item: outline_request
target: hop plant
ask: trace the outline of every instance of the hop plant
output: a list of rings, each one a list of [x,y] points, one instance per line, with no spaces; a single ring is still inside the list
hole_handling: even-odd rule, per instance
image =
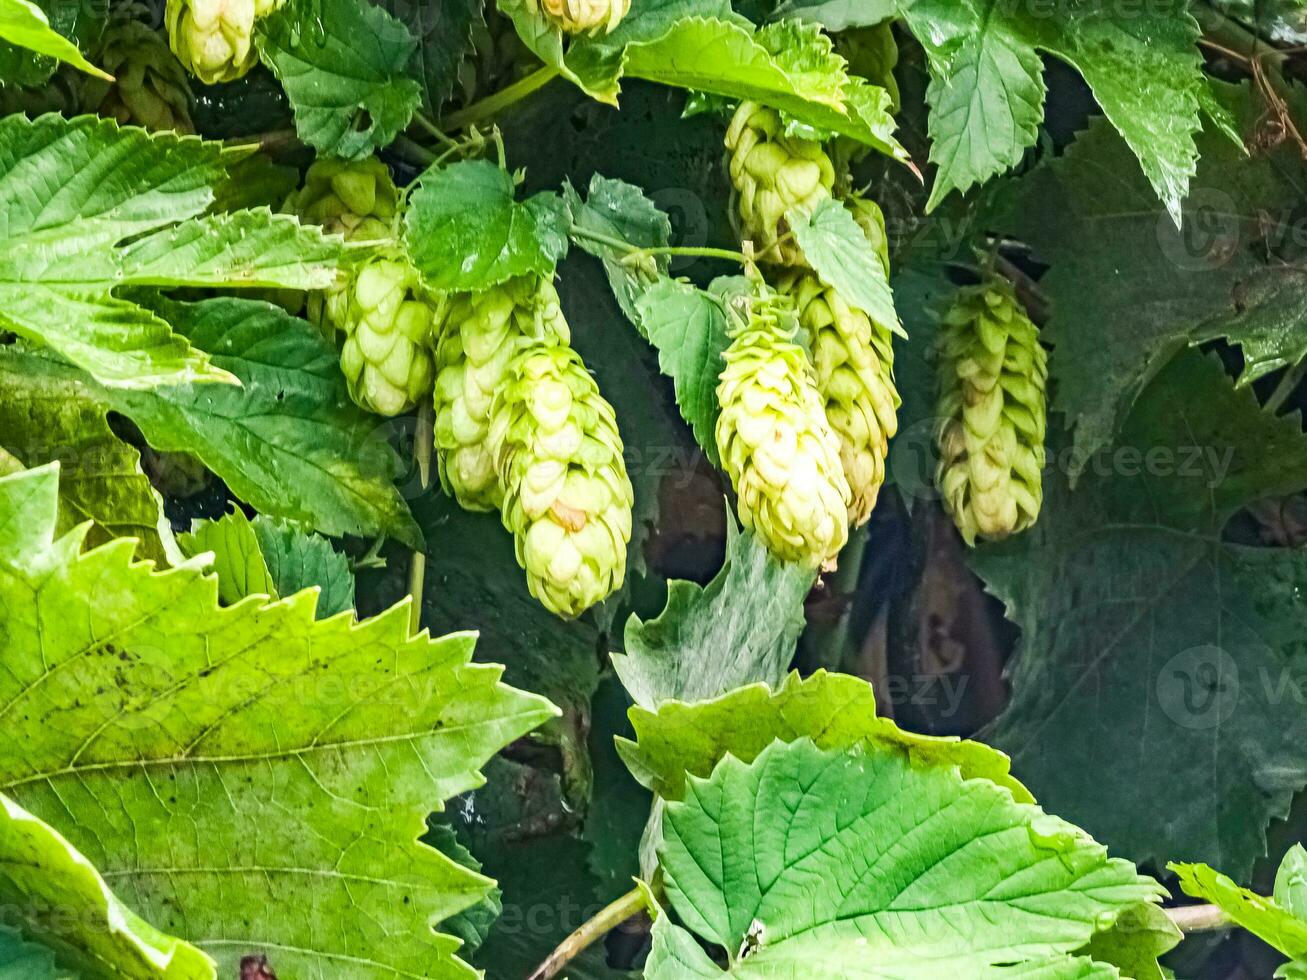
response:
[[[944,317],[937,364],[939,376],[939,458],[937,480],[945,505],[965,540],[972,545],[977,537],[999,540],[1032,525],[1040,512],[1045,448],[1047,359],[1036,328],[1020,304],[1010,284],[995,276],[984,284],[963,291]]]
[[[834,165],[820,143],[784,135],[784,122],[775,110],[745,101],[736,110],[726,136],[729,176],[735,191],[735,205],[743,234],[749,237],[763,260],[789,264],[802,264],[803,259],[796,243],[791,240],[776,244],[789,231],[785,215],[796,206],[814,207],[832,193],[835,181]]]
[[[525,569],[530,593],[558,616],[574,617],[622,587],[632,526],[633,491],[623,460],[623,447],[613,411],[577,354],[569,346],[536,342],[521,349],[510,365],[509,376],[495,396],[489,437],[496,450],[496,467],[503,489],[502,522],[514,534],[518,562]]]
[[[852,497],[848,515],[856,526],[865,522],[874,508],[884,478],[889,439],[897,432],[897,410],[901,402],[893,378],[892,331],[845,301],[812,273],[793,273],[779,283],[779,290],[791,297],[810,350],[817,388],[824,402],[826,417],[839,442],[840,458]]]
[[[589,34],[608,33],[615,29],[630,10],[630,0],[530,0],[532,6],[563,31],[570,34]]]
[[[506,384],[515,354],[528,343],[567,344],[571,337],[555,288],[548,277],[521,277],[482,292],[456,295],[449,299],[436,351],[435,412],[435,443],[440,478],[444,488],[469,510],[497,510],[504,496],[495,469],[495,453],[488,437],[494,395]]]
[[[314,162],[306,173],[303,185],[285,200],[282,210],[296,215],[302,222],[320,225],[328,232],[338,234],[351,241],[383,240],[391,235],[401,198],[385,164],[374,156],[357,162],[326,158]],[[343,281],[334,286],[308,297],[308,317],[330,335],[345,323],[350,297],[350,282]]]
[[[785,335],[778,314],[778,303],[775,299],[758,304],[728,347],[717,393],[721,409],[715,435],[723,465],[737,493],[741,519],[778,558],[815,567],[831,561],[846,542],[851,492],[841,464],[839,441],[830,426],[804,350]]]
[[[434,369],[430,347],[433,330],[441,314],[437,304],[422,294],[416,273],[406,261],[382,256],[370,259],[359,268],[347,285],[347,310],[342,326],[344,338],[341,354],[341,366],[356,404],[383,416],[394,416],[412,408],[431,391]]]
[[[98,59],[101,66],[116,79],[111,83],[89,78],[84,87],[84,110],[115,119],[120,123],[138,125],[153,131],[171,130],[188,135],[195,132],[191,116],[192,95],[186,73],[160,34],[145,24],[134,20],[114,22],[105,32]]]
[[[892,21],[885,21],[874,26],[845,31],[839,34],[835,49],[847,60],[850,73],[866,79],[886,89],[890,97],[890,112],[897,113],[900,106],[900,91],[894,75],[899,59],[899,49],[893,32]]]
[[[171,50],[187,70],[206,85],[235,80],[247,73],[258,60],[252,38],[255,21],[277,9],[284,0],[167,0],[165,19]]]

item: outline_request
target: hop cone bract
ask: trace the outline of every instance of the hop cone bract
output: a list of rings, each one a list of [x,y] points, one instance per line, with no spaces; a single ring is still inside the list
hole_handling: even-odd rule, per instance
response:
[[[938,431],[940,457],[936,477],[945,504],[967,543],[977,538],[1000,539],[1029,527],[1036,520],[1042,501],[1042,472],[1045,462],[1047,356],[1039,341],[1039,333],[1006,281],[993,276],[987,283],[963,291],[943,319],[938,357],[939,393],[937,413],[941,420]]]
[[[597,33],[610,33],[630,11],[630,0],[531,0],[532,4],[563,31],[572,34]]]
[[[276,9],[283,0],[167,0],[165,17],[170,46],[178,59],[189,72],[206,84],[232,81],[246,74],[258,59],[252,40],[255,21]]]
[[[302,222],[320,225],[329,233],[341,234],[348,241],[382,240],[391,235],[399,202],[399,193],[385,164],[374,156],[357,162],[326,158],[316,161],[307,169],[303,185],[286,199],[281,210],[296,215]],[[330,335],[344,325],[348,311],[350,282],[342,281],[327,289],[309,296],[308,317]]]
[[[195,132],[191,116],[192,95],[186,74],[161,35],[144,23],[129,20],[115,22],[106,29],[97,62],[116,79],[111,83],[88,78],[84,90],[86,110],[116,119],[121,124],[138,125],[153,131],[171,130],[188,135]]]
[[[816,567],[833,559],[846,542],[851,492],[841,464],[839,441],[830,427],[804,350],[787,338],[771,305],[756,309],[725,352],[726,365],[717,390],[721,410],[716,429],[716,440],[723,465],[737,493],[741,520],[781,559]]]
[[[897,432],[897,410],[901,402],[893,378],[892,334],[889,328],[870,319],[865,313],[844,301],[837,292],[811,273],[795,273],[780,282],[779,289],[792,298],[810,350],[817,388],[824,402],[826,416],[839,442],[841,463],[852,497],[848,515],[855,525],[865,523],[874,507],[884,478],[888,441]]]
[[[775,110],[747,101],[738,106],[727,132],[728,169],[743,234],[751,239],[762,260],[787,264],[800,264],[803,260],[797,245],[793,240],[772,248],[789,229],[784,215],[796,206],[814,207],[831,194],[835,180],[834,165],[820,143],[786,136],[782,118]]]
[[[341,368],[349,384],[351,396],[359,406],[387,417],[409,410],[430,393],[434,370],[430,344],[439,313],[436,303],[425,296],[419,286],[416,273],[406,261],[378,256],[364,263],[349,281],[347,311],[342,327],[344,338],[341,354]]]
[[[526,571],[529,590],[544,606],[559,616],[573,617],[615,592],[623,584],[632,525],[633,490],[623,460],[623,447],[613,411],[575,351],[566,346],[535,343],[520,349],[493,403],[490,439],[496,450],[496,466],[503,488],[502,521],[515,536],[517,559]]]
[[[494,395],[508,382],[512,362],[520,348],[531,343],[568,344],[571,335],[555,289],[549,277],[521,277],[479,293],[461,294],[450,297],[445,311],[444,324],[436,350],[435,413],[434,434],[441,485],[469,510],[495,510],[501,506],[503,495],[495,469],[495,451],[488,438]]]

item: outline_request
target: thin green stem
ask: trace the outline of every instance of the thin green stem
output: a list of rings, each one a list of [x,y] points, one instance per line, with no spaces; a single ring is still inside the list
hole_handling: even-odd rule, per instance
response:
[[[446,147],[456,146],[458,143],[441,130],[425,113],[419,111],[414,113],[413,122]]]
[[[510,106],[532,94],[559,75],[558,68],[546,65],[518,81],[460,110],[451,113],[442,120],[448,130],[462,129],[493,117]]]
[[[589,230],[573,224],[570,229],[571,235],[622,250],[630,257],[662,255],[717,258],[746,264],[749,259],[741,252],[725,249],[706,247],[674,247],[670,246],[642,248],[618,238]]]
[[[1220,909],[1213,905],[1196,905],[1163,909],[1175,926],[1185,933],[1203,932],[1227,928],[1231,922]]]
[[[644,910],[647,902],[645,889],[637,886],[606,907],[568,936],[530,976],[527,980],[551,980],[563,970],[569,962],[611,930]]]
[[[433,405],[430,399],[424,399],[419,408],[415,433],[414,457],[418,467],[420,485],[424,491],[429,487],[433,445]],[[426,559],[425,551],[415,550],[412,555],[409,578],[409,594],[411,598],[410,617],[411,633],[417,633],[421,625]]]
[[[434,152],[411,139],[403,135],[398,135],[391,145],[391,149],[415,163],[422,165],[430,165],[438,159]]]
[[[1273,415],[1278,414],[1284,403],[1298,387],[1307,373],[1307,357],[1286,370],[1276,387],[1266,401],[1264,407],[1266,412]]]

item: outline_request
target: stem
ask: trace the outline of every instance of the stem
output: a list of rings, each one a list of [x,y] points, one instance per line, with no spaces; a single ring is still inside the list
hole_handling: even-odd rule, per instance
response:
[[[852,597],[858,588],[863,559],[870,535],[870,528],[866,525],[852,533],[850,539],[839,556],[839,567],[829,581],[830,590],[836,597]],[[853,603],[849,603],[841,612],[837,621],[817,639],[815,657],[818,666],[834,671],[840,671],[847,652]]]
[[[424,492],[429,486],[433,441],[433,404],[429,398],[420,404],[415,432],[414,457],[418,465],[420,485]],[[420,630],[426,560],[425,552],[414,550],[411,560],[409,579],[409,594],[412,600],[410,610],[410,633],[416,633]]]
[[[227,146],[232,147],[254,146],[263,151],[276,149],[285,146],[297,145],[299,141],[297,132],[293,129],[283,129],[257,134],[247,137],[225,141]]]
[[[447,147],[457,146],[456,142],[439,128],[425,113],[419,111],[414,113],[412,121]]]
[[[1274,415],[1278,414],[1285,401],[1297,388],[1307,373],[1307,359],[1304,359],[1286,370],[1276,387],[1266,401],[1264,407],[1265,411],[1269,414]]]
[[[390,147],[413,162],[423,165],[429,165],[437,159],[436,154],[415,141],[401,134],[397,136]]]
[[[530,976],[527,980],[550,980],[558,975],[568,963],[612,929],[644,910],[646,906],[645,891],[638,886],[610,904],[568,936]]]
[[[622,250],[629,256],[651,256],[658,255],[717,258],[746,264],[747,258],[743,253],[732,250],[708,247],[674,247],[670,246],[642,248],[624,240],[589,230],[573,224],[570,229],[570,235]]]
[[[462,129],[491,117],[533,93],[558,76],[559,72],[557,68],[546,65],[518,81],[462,109],[452,113],[443,119],[445,126],[451,130]]]
[[[1185,933],[1211,931],[1227,927],[1230,923],[1224,913],[1214,905],[1207,904],[1163,909],[1175,926]]]

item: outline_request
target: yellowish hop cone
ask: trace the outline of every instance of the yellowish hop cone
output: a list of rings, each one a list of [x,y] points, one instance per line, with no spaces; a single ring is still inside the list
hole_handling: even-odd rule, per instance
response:
[[[939,376],[939,462],[936,477],[945,505],[966,542],[973,545],[977,537],[998,540],[1023,530],[1035,522],[1042,503],[1042,473],[1045,463],[1047,356],[1039,341],[1039,331],[1017,299],[1011,285],[997,276],[986,283],[963,291],[943,319],[937,367]]]
[[[495,468],[495,450],[489,439],[491,412],[496,393],[508,382],[514,357],[521,348],[529,343],[568,344],[571,335],[556,291],[549,277],[520,277],[482,292],[450,296],[436,352],[436,378],[434,392],[434,433],[440,479],[446,491],[468,510],[497,510],[504,496]]]
[[[616,28],[630,10],[630,0],[530,0],[531,4],[567,34],[588,34],[609,33]]]
[[[793,207],[802,206],[811,209],[831,195],[835,181],[834,165],[820,143],[786,136],[781,115],[773,109],[747,101],[740,104],[733,117],[726,136],[729,176],[735,192],[735,204],[743,235],[751,240],[762,261],[786,264],[804,264],[801,252],[793,239],[777,244],[789,231],[785,216]]]
[[[185,68],[206,85],[231,81],[247,73],[258,60],[253,44],[254,21],[276,10],[284,0],[166,0],[165,21],[171,49]]]
[[[761,304],[728,347],[717,393],[721,409],[715,435],[722,463],[736,491],[741,521],[758,535],[769,550],[784,560],[815,567],[832,561],[847,540],[851,494],[840,458],[840,444],[827,419],[824,406],[803,349],[784,334],[773,305]]]
[[[496,394],[489,437],[496,450],[496,467],[503,489],[502,522],[514,534],[518,561],[526,571],[529,590],[546,608],[563,617],[574,617],[612,594],[623,584],[632,524],[633,491],[623,460],[623,447],[613,411],[575,351],[568,346],[536,342],[522,348],[512,362],[509,379]]]
[[[354,401],[365,409],[391,417],[411,409],[431,393],[434,369],[430,347],[433,330],[440,316],[438,305],[421,291],[416,272],[402,259],[377,257],[359,267],[348,287],[348,307],[343,326],[344,340],[341,352],[341,366]]]

